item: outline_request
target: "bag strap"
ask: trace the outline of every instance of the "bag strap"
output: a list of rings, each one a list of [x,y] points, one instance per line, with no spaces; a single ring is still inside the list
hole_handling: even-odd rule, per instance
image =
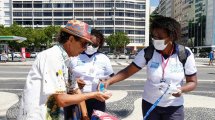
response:
[[[144,57],[146,61],[146,66],[148,64],[148,60],[149,62],[152,57],[154,52],[154,47],[155,46],[151,45],[149,46],[148,47],[144,49],[144,53],[145,51]]]
[[[187,55],[186,50],[184,45],[180,45],[179,43],[178,47],[178,51],[179,50],[177,54],[178,54],[179,60],[183,65],[184,68],[187,58]]]
[[[178,54],[179,60],[183,65],[184,68],[187,59],[187,55],[186,50],[184,45],[182,45],[178,44],[178,50],[179,50],[177,54]],[[153,55],[154,51],[154,47],[155,46],[152,45],[148,46],[148,47],[144,49],[145,55],[144,53],[144,57],[146,61],[146,66],[148,63],[148,61],[150,61]]]

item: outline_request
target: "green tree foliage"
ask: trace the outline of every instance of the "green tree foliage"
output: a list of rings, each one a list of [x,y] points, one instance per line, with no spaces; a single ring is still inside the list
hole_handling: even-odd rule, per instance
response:
[[[130,43],[130,41],[126,33],[122,32],[116,32],[114,35],[114,33],[109,36],[106,38],[106,42],[113,51],[111,52],[118,52],[122,51],[124,47]]]
[[[60,26],[50,26],[43,28],[34,28],[36,29],[25,27],[25,28],[15,23],[10,26],[11,27],[6,27],[2,25],[0,25],[0,35],[3,36],[17,36],[26,37],[27,39],[27,40],[22,42],[12,41],[3,41],[4,43],[8,43],[10,47],[11,47],[17,51],[20,51],[21,46],[22,47],[31,48],[36,49],[34,48],[39,48],[44,47],[48,48],[50,47],[52,42],[53,42],[53,36],[60,30]]]

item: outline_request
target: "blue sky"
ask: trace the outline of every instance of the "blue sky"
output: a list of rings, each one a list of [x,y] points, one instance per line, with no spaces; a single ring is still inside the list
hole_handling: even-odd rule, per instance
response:
[[[157,7],[159,3],[159,0],[150,0],[150,6],[154,6]]]

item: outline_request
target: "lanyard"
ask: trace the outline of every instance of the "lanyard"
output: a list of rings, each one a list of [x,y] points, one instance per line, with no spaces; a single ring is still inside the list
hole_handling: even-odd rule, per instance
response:
[[[156,109],[155,108],[158,104],[162,98],[166,93],[169,89],[170,85],[169,84],[167,88],[163,94],[163,95],[160,96],[156,101],[150,108],[147,112],[143,119],[144,120],[146,120],[147,116],[148,117],[152,110]]]
[[[164,58],[161,54],[162,62],[162,78],[160,82],[165,82],[164,78],[165,70],[166,67],[169,61],[169,59],[171,56],[173,52],[173,47],[170,54],[170,56],[168,58],[166,63],[165,64]]]

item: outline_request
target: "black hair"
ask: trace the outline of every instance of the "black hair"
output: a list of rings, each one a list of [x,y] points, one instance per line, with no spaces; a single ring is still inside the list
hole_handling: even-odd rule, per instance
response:
[[[179,22],[178,22],[174,19],[169,17],[165,17],[160,15],[155,15],[151,20],[150,30],[150,34],[152,35],[152,31],[157,28],[163,29],[166,30],[166,31],[168,35],[168,36],[173,38],[173,41],[176,41],[181,39],[181,27]]]
[[[104,35],[99,31],[95,29],[92,29],[91,34],[92,36],[93,34],[96,38],[100,39],[99,46],[100,49],[103,45],[105,40],[104,38]]]
[[[81,39],[80,37],[70,34],[64,31],[60,31],[56,38],[55,37],[55,41],[61,43],[59,44],[63,44],[67,42],[68,41],[70,36],[72,35],[75,39],[76,41],[77,39],[77,41]]]

